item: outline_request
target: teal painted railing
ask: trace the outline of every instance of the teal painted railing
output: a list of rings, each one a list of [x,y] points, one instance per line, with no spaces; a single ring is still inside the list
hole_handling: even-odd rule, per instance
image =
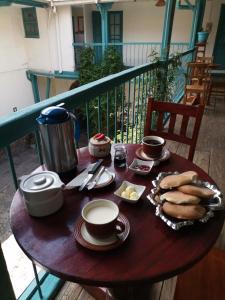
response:
[[[12,143],[30,133],[35,133],[37,153],[42,165],[42,158],[36,119],[44,108],[61,103],[65,103],[65,107],[70,110],[75,109],[81,126],[81,133],[86,139],[86,144],[92,134],[101,131],[111,137],[115,142],[130,143],[139,143],[143,136],[143,132],[146,115],[147,97],[150,95],[154,97],[156,93],[155,85],[157,78],[156,73],[162,66],[162,62],[150,63],[128,69],[116,74],[111,75],[91,83],[85,85],[32,105],[10,115],[0,118],[0,148],[4,148],[7,153],[13,179],[16,189],[17,187],[17,177],[11,150]],[[177,83],[172,100],[179,101],[183,95],[184,90],[185,78],[184,74],[187,62],[192,60],[194,48],[179,55],[182,65],[178,68],[176,77]],[[172,66],[173,62],[171,58],[168,62],[168,69]],[[2,276],[8,277],[2,268],[0,268]],[[41,283],[37,290],[40,295]],[[39,279],[35,271],[37,284]],[[57,286],[61,283],[56,280]]]
[[[123,64],[128,67],[138,66],[147,63],[152,62],[151,54],[154,52],[160,54],[161,42],[125,42],[123,43],[108,43],[108,46],[112,46],[116,48],[123,58]],[[102,43],[73,43],[75,51],[75,58],[76,66],[79,67],[80,63],[80,57],[82,50],[86,47],[90,47],[94,49],[95,55],[95,63],[99,63],[102,59],[103,45]],[[171,43],[170,51],[170,55],[175,54],[182,53],[188,50],[188,43],[176,42],[178,43]]]

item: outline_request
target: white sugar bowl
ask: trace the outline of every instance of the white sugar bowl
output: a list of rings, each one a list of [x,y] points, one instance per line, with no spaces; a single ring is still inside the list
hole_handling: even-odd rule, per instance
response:
[[[111,142],[110,138],[104,135],[99,133],[94,136],[89,140],[89,144],[88,147],[90,155],[99,158],[105,157],[109,155],[111,150]]]
[[[60,179],[57,173],[49,171],[44,171],[40,172],[27,175],[20,177],[20,189],[24,197],[25,203],[29,214],[36,217],[40,217],[47,216],[54,213],[60,209],[63,204],[63,195],[62,188],[64,187],[64,183]]]

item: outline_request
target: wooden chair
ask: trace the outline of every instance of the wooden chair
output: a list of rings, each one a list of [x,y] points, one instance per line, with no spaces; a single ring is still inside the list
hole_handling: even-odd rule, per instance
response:
[[[205,56],[203,57],[196,57],[196,62],[203,63],[212,64],[213,62],[213,57]]]
[[[202,300],[200,299],[209,300],[221,300],[225,298],[225,287],[224,283],[225,273],[225,251],[217,248],[213,248],[201,261],[192,268],[184,273],[178,276],[175,293],[174,300]]]
[[[205,56],[206,48],[206,43],[197,43],[196,46],[197,47],[196,52],[196,57],[203,57]]]
[[[191,62],[193,63],[188,63],[187,73],[187,77],[185,89],[184,103],[187,104],[193,104],[193,100],[192,99],[194,95],[195,97],[195,101],[199,102],[202,105],[206,105],[208,101],[208,97],[210,88],[211,80],[208,70],[208,65],[210,64],[203,62],[194,62],[196,63]],[[190,99],[191,99],[191,103],[190,103]]]
[[[151,98],[149,98],[148,103],[146,119],[146,122],[144,130],[144,136],[152,135],[156,135],[169,140],[177,141],[190,146],[189,149],[188,160],[192,161],[194,154],[199,131],[204,110],[204,106],[189,106],[182,104],[155,101]],[[190,119],[190,118],[194,118],[195,123],[193,127],[192,134],[187,131]],[[179,124],[179,129],[177,125],[179,121],[177,117],[178,115],[182,116],[181,124]],[[165,127],[164,120],[165,113],[167,113],[168,120]],[[153,123],[155,119],[155,128],[151,128],[154,124]]]

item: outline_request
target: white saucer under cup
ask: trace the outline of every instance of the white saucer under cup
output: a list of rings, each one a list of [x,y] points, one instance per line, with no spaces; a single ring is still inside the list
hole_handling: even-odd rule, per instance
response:
[[[97,238],[93,236],[90,234],[89,233],[86,228],[85,223],[83,223],[81,229],[81,234],[84,239],[85,240],[89,243],[93,245],[102,246],[110,245],[114,243],[118,240],[117,234],[115,233],[109,236],[110,237],[102,238]]]

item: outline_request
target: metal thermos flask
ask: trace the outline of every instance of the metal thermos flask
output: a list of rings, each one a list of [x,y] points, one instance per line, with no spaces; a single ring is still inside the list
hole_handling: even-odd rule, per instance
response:
[[[53,171],[57,173],[62,173],[67,172],[72,170],[76,167],[78,162],[75,143],[74,137],[75,131],[75,116],[69,112],[65,108],[58,106],[51,106],[41,111],[40,115],[37,119],[39,126],[40,138],[41,136],[42,151],[44,159],[45,164],[48,170]]]

